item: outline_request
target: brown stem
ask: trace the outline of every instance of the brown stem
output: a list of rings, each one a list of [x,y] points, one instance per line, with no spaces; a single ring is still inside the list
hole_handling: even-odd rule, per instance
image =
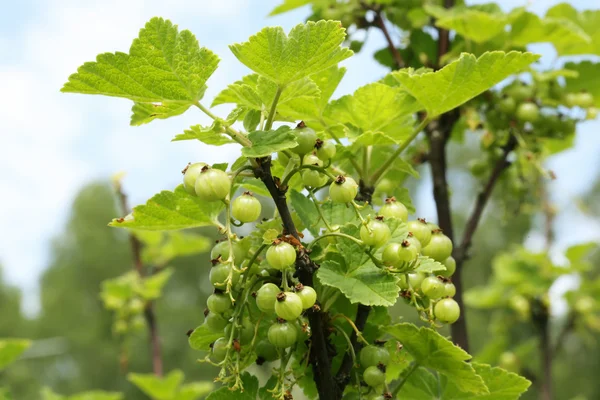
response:
[[[381,11],[377,11],[373,23],[380,29],[383,34],[388,45],[388,48],[393,57],[397,67],[399,69],[404,67],[404,62],[401,55],[398,50],[394,44],[392,39],[386,26],[385,21],[382,16]]]
[[[341,395],[338,391],[331,372],[331,358],[327,338],[328,334],[324,321],[326,314],[309,308],[307,315],[312,332],[309,359],[312,366],[314,378],[320,399],[341,399]],[[275,203],[283,224],[284,233],[292,235],[299,241],[300,237],[291,216],[286,197],[286,188],[280,188],[271,172],[271,158],[267,157],[256,160],[255,176],[263,181]],[[303,285],[313,286],[313,275],[318,267],[309,257],[307,252],[300,248],[296,263],[296,274]]]
[[[156,376],[163,376],[163,371],[162,354],[161,350],[160,339],[158,332],[157,324],[152,302],[147,302],[144,312],[144,316],[148,327],[151,348],[153,371]],[[130,233],[129,237],[132,254],[134,268],[142,279],[144,276],[143,264],[141,254],[141,244],[137,237]],[[123,191],[119,182],[116,186],[117,193],[120,201],[123,214],[126,214],[130,212],[126,195]]]
[[[438,224],[446,236],[447,236],[454,242],[454,236],[449,197],[447,179],[446,143],[449,139],[452,128],[459,116],[458,111],[454,110],[441,116],[437,125],[431,124],[428,134],[430,145],[430,152],[428,158],[431,168],[433,184],[433,194],[436,205],[438,220]],[[469,347],[465,313],[463,312],[460,317],[455,323],[451,325],[451,333],[454,343],[461,347],[468,352]],[[462,310],[464,304],[463,300],[462,273],[461,266],[457,260],[456,270],[452,278],[452,280],[456,288],[455,301],[460,305]]]
[[[549,311],[541,299],[535,299],[532,305],[532,319],[535,326],[537,327],[539,335],[539,347],[541,367],[540,388],[540,400],[552,400],[552,348],[550,339],[549,320]]]
[[[343,393],[347,384],[350,382],[350,372],[352,369],[354,363],[352,357],[351,352],[347,349],[341,364],[335,377],[339,389],[339,393]],[[366,305],[358,304],[357,311],[354,323],[358,331],[363,332],[371,310],[371,307]],[[359,192],[355,200],[371,203],[374,190],[374,187],[366,186],[361,179],[359,186]],[[358,355],[362,347],[362,343],[358,340],[358,336],[356,330],[353,330],[350,338],[350,344],[354,350],[354,354]]]
[[[441,28],[437,28],[438,30],[438,34],[439,38],[438,43],[438,52],[437,67],[440,68],[441,66],[441,61],[442,57],[448,52],[450,48],[450,44],[449,31],[445,29]],[[454,7],[454,0],[444,0],[444,7],[447,9]]]
[[[462,264],[467,258],[469,249],[472,243],[472,239],[479,223],[485,207],[491,196],[494,187],[498,179],[505,169],[509,167],[511,163],[507,159],[508,155],[513,151],[517,144],[516,138],[511,134],[507,143],[502,149],[502,154],[496,163],[483,189],[477,197],[474,208],[466,224],[461,243],[459,247],[455,250],[454,255],[457,265]]]

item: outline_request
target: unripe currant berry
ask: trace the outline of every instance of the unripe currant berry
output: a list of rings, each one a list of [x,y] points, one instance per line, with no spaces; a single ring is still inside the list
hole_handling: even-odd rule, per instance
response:
[[[211,259],[216,260],[220,257],[222,261],[228,261],[230,254],[230,246],[228,241],[225,240],[218,243],[212,248],[211,253]],[[242,245],[239,242],[235,241],[232,244],[234,260],[236,264],[240,264],[245,259],[246,253]]]
[[[424,279],[421,284],[421,289],[424,295],[434,300],[443,297],[445,294],[445,288],[444,284],[441,280],[434,276],[429,276]]]
[[[207,307],[211,313],[222,314],[231,309],[232,309],[233,305],[229,296],[220,292],[215,292],[208,297],[207,302]]]
[[[540,114],[539,107],[535,103],[531,102],[527,102],[519,105],[517,109],[516,114],[518,120],[524,122],[534,122],[538,120]]]
[[[199,198],[205,201],[217,201],[224,200],[229,194],[231,187],[231,181],[227,173],[221,170],[204,166],[195,183],[195,192]]]
[[[431,227],[427,223],[425,219],[418,218],[417,220],[408,222],[407,225],[408,230],[417,238],[422,246],[426,247],[431,239],[432,234],[431,231]]]
[[[360,231],[360,235],[361,239],[366,245],[379,248],[389,241],[391,234],[389,227],[378,217],[377,219],[371,221],[366,225],[362,225]]]
[[[225,358],[227,353],[228,338],[224,337],[221,337],[214,342],[211,346],[211,353],[210,358],[212,362],[218,363],[222,362]]]
[[[379,387],[385,383],[385,372],[378,366],[371,366],[366,368],[363,374],[363,379],[366,384],[371,387]],[[383,369],[385,370],[385,366]]]
[[[196,196],[195,185],[196,180],[200,174],[202,170],[207,164],[202,162],[198,162],[200,163],[188,164],[182,172],[184,175],[183,179],[184,189],[190,194]]]
[[[216,289],[225,290],[227,289],[227,281],[231,273],[231,285],[234,286],[238,283],[240,277],[240,273],[232,269],[232,267],[228,264],[221,263],[212,267],[209,273],[209,279],[211,283]]]
[[[425,274],[418,272],[413,272],[415,273],[411,273],[407,274],[408,280],[408,282],[410,286],[413,290],[417,290],[420,289],[422,283],[425,278]]]
[[[237,197],[232,203],[232,208],[231,210],[233,217],[243,223],[247,223],[255,221],[259,218],[262,209],[260,201],[253,196],[251,192],[244,192],[241,196]]]
[[[498,102],[498,106],[499,110],[506,114],[512,114],[515,110],[517,105],[515,99],[505,94],[502,99]]]
[[[455,259],[451,256],[442,262],[446,268],[446,270],[438,272],[438,274],[444,277],[449,277],[453,275],[456,269],[456,263]]]
[[[447,258],[451,256],[453,248],[451,240],[445,235],[440,231],[433,231],[435,232],[431,235],[431,239],[428,245],[423,247],[421,251],[422,255],[432,258],[439,262],[444,262]]]
[[[411,233],[413,232],[409,232],[407,237],[406,240],[407,241],[413,246],[416,248],[418,253],[420,253],[422,249],[422,245],[420,241]]]
[[[301,300],[303,309],[307,309],[312,307],[316,303],[317,295],[316,291],[312,287],[304,285],[300,283],[295,287],[295,292]]]
[[[451,324],[457,321],[460,316],[460,307],[454,299],[450,298],[445,298],[440,300],[435,304],[434,308],[434,312],[435,316],[440,322],[447,323]]]
[[[283,321],[285,320],[280,320],[269,328],[267,336],[269,341],[273,345],[278,348],[286,348],[290,347],[295,344],[298,338],[298,331],[294,324]]]
[[[327,161],[334,157],[336,153],[336,145],[331,142],[325,142],[319,139],[318,138],[315,145],[317,157],[323,161]]]
[[[257,291],[256,298],[256,303],[258,308],[263,312],[274,312],[275,306],[277,296],[281,291],[278,286],[272,283],[266,283]]]
[[[293,152],[297,154],[302,155],[312,152],[316,142],[317,136],[314,130],[306,126],[306,125],[302,120],[293,131],[295,135],[298,146],[290,149]]]
[[[380,363],[384,365],[388,365],[390,361],[390,353],[385,347],[377,345],[369,345],[361,349],[359,357],[361,366],[365,368],[372,366],[376,366]]]
[[[280,241],[276,241],[269,248],[266,253],[266,257],[267,261],[271,267],[277,270],[283,270],[295,264],[296,258],[296,251],[293,246],[286,242]]]
[[[396,218],[403,221],[407,221],[408,215],[408,211],[406,207],[402,203],[397,201],[394,196],[385,200],[385,205],[380,208],[379,215],[380,215],[386,218]]]
[[[445,282],[444,285],[444,292],[445,290],[444,296],[447,297],[454,297],[454,296],[456,293],[456,289],[455,285],[451,282]]]
[[[303,184],[308,187],[319,187],[324,185],[327,181],[327,177],[318,171],[309,169],[306,169],[302,171]],[[303,165],[310,165],[319,167],[323,167],[323,161],[313,154],[309,154],[304,157],[303,161]]]
[[[346,203],[351,202],[355,198],[358,193],[358,185],[353,178],[346,176],[346,177],[339,175],[335,180],[330,186],[329,192],[332,202],[337,203]]]
[[[285,320],[289,321],[293,321],[299,317],[302,313],[303,309],[303,304],[301,298],[296,294],[292,292],[280,292],[276,298],[275,307],[275,311],[278,317]]]

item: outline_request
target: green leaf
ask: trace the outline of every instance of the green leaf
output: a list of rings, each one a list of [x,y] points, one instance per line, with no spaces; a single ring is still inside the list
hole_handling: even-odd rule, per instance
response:
[[[395,304],[398,294],[398,290],[396,284],[396,278],[391,275],[386,273],[370,262],[352,269],[332,260],[328,260],[322,263],[317,273],[318,278],[323,285],[329,286],[337,288],[349,299],[351,303],[360,303],[365,305],[378,306],[390,306]]]
[[[22,353],[29,348],[32,342],[30,340],[22,339],[0,339],[0,371],[1,371],[13,362],[17,360]]]
[[[198,234],[184,233],[177,231],[168,231],[164,232],[156,231],[135,231],[134,233],[145,245],[142,251],[142,258],[145,264],[163,266],[176,257],[187,256],[204,252],[212,248],[213,242],[207,238]],[[158,235],[160,241],[155,243],[147,243],[148,234],[153,235]]]
[[[212,331],[205,325],[200,325],[193,331],[188,340],[191,348],[195,350],[204,351],[210,351],[209,345],[219,338],[223,336],[223,333],[216,333]]]
[[[259,382],[257,378],[253,376],[246,372],[242,373],[242,381],[244,390],[231,391],[228,387],[223,387],[213,392],[206,397],[206,400],[256,400],[258,393]]]
[[[381,328],[399,341],[419,365],[436,371],[454,381],[459,389],[466,392],[478,394],[484,394],[489,393],[483,380],[476,372],[472,365],[466,362],[471,356],[435,331],[424,327],[419,328],[409,323],[402,323],[391,326]]]
[[[132,113],[130,121],[130,126],[137,126],[145,124],[157,119],[164,119],[183,114],[190,106],[190,104],[182,103],[173,103],[165,101],[161,103],[147,103],[135,102],[132,108]]]
[[[144,393],[154,400],[172,400],[178,391],[179,387],[183,382],[184,378],[184,373],[178,370],[174,370],[164,377],[159,377],[153,374],[147,374],[129,373],[127,377],[129,381],[139,388]]]
[[[432,273],[446,270],[445,266],[439,262],[435,260],[425,256],[418,256],[418,262],[415,268],[416,272],[428,273]]]
[[[204,127],[200,125],[195,125],[184,131],[184,133],[176,135],[171,141],[194,140],[198,140],[206,144],[211,145],[218,146],[235,142],[225,133],[225,128],[220,122],[216,121],[209,127]]]
[[[579,14],[571,15],[563,9],[555,8],[559,14],[550,10],[544,19],[534,13],[521,9],[514,10],[510,15],[512,24],[510,34],[510,40],[514,45],[523,46],[531,43],[548,42],[553,44],[559,55],[587,54],[592,53],[598,54],[600,47],[597,41],[600,37],[600,33],[596,28],[600,22],[600,13],[590,14],[580,19]]]
[[[503,304],[503,300],[506,290],[502,285],[498,285],[490,284],[491,285],[474,287],[465,292],[464,301],[469,307],[480,309],[491,309],[496,308]]]
[[[200,100],[205,90],[206,81],[216,69],[219,61],[218,57],[206,48],[200,48],[194,35],[188,30],[179,31],[170,21],[155,17],[150,20],[140,32],[138,38],[134,40],[128,54],[119,52],[99,54],[95,62],[87,62],[78,68],[78,72],[70,76],[68,81],[62,88],[63,92],[106,95],[126,98],[137,102],[148,103],[159,103],[166,102],[161,111],[172,110],[172,103],[191,105]]]
[[[261,110],[263,105],[262,100],[258,94],[257,88],[259,76],[256,74],[245,75],[240,81],[237,81],[230,85],[216,96],[211,106],[213,107],[217,105],[230,103],[242,105],[252,109]]]
[[[398,398],[410,400],[415,399],[464,400],[517,400],[527,389],[532,383],[520,376],[497,367],[493,369],[490,365],[472,363],[476,373],[483,379],[490,393],[475,394],[463,391],[458,388],[456,380],[446,377],[442,377],[438,380],[434,375],[426,369],[421,367],[417,368],[410,376],[398,394]]]
[[[357,268],[369,262],[370,258],[365,252],[365,248],[356,242],[346,238],[339,237],[335,237],[336,241],[336,247],[343,258],[345,263],[346,269],[348,272],[352,272]],[[342,227],[341,232],[354,237],[359,237],[359,230],[358,226],[349,224]]]
[[[249,110],[244,118],[243,123],[244,129],[247,131],[255,131],[258,126],[260,122],[262,113],[258,110]]]
[[[404,89],[418,100],[425,108],[430,118],[434,117],[453,109],[492,87],[509,76],[520,71],[540,57],[538,55],[513,51],[508,53],[497,51],[485,53],[478,58],[472,55],[463,53],[459,59],[449,64],[437,72],[427,72],[419,74],[411,69],[396,71],[391,74],[402,84]]]
[[[355,91],[353,95],[348,95],[332,102],[327,112],[328,117],[340,123],[349,124],[361,128],[363,132],[383,132],[394,137],[394,144],[408,136],[405,129],[401,130],[406,135],[401,138],[395,137],[394,133],[400,127],[406,126],[407,117],[422,108],[413,98],[398,88],[376,82],[361,87]]]
[[[205,202],[185,191],[183,185],[179,185],[174,192],[168,191],[163,191],[149,199],[146,204],[134,207],[132,214],[124,218],[115,219],[108,225],[113,227],[130,228],[145,230],[170,230],[191,228],[205,226],[219,225],[217,217],[224,208],[223,202]]]
[[[55,393],[49,388],[42,388],[41,394],[43,400],[121,400],[125,397],[123,394],[114,392],[108,392],[96,390],[92,391],[82,392],[68,397],[59,395]]]
[[[475,42],[480,43],[487,41],[503,32],[508,20],[507,16],[499,10],[492,10],[495,12],[489,12],[479,9],[469,8],[462,6],[454,7],[449,10],[439,6],[429,5],[424,6],[425,11],[436,18],[435,25],[439,27],[455,31],[459,34]]]
[[[249,38],[248,42],[230,45],[230,48],[234,55],[245,65],[258,74],[265,77],[282,86],[324,70],[351,56],[353,52],[348,49],[340,47],[346,35],[343,27],[337,21],[324,21],[314,22],[310,21],[305,24],[300,24],[294,27],[287,36],[281,27],[267,27]]]
[[[140,288],[141,283],[141,279],[135,271],[130,271],[118,277],[102,281],[100,296],[101,297],[105,307],[110,310],[116,310],[122,308],[127,301],[133,297],[135,292]]]
[[[321,210],[326,221],[331,225],[336,225],[357,224],[360,222],[353,208],[345,204],[335,203],[329,200],[322,203]],[[364,218],[373,213],[372,207],[368,206],[359,211]]]
[[[194,382],[181,386],[179,393],[176,396],[174,400],[194,400],[206,395],[211,392],[214,388],[214,384],[211,382],[204,381],[206,382]]]
[[[85,392],[76,394],[69,397],[68,400],[120,400],[124,399],[124,395],[122,393],[99,391],[89,391]]]
[[[600,75],[600,63],[594,63],[590,61],[583,61],[578,63],[572,62],[566,63],[564,67],[570,70],[578,72],[578,76],[575,78],[566,77],[566,90],[569,92],[577,92],[586,91],[593,95],[595,104],[596,107],[600,107],[600,83],[598,79]]]
[[[272,16],[287,12],[311,3],[313,0],[284,0],[283,3],[275,7],[269,14],[269,16]]]
[[[278,230],[274,229],[267,229],[262,236],[263,240],[263,244],[267,244],[268,245],[272,244],[274,240],[278,238],[280,233]]]
[[[242,148],[242,154],[247,157],[257,158],[269,156],[273,153],[283,150],[296,147],[297,145],[296,139],[289,126],[280,126],[277,130],[271,131],[259,131],[251,132],[248,137],[252,143],[252,147],[246,147]]]
[[[151,276],[144,279],[142,287],[139,289],[139,293],[144,299],[148,300],[152,300],[156,299],[160,297],[164,286],[168,281],[174,271],[172,268],[167,268]]]
[[[315,204],[307,197],[295,190],[291,190],[290,195],[291,205],[298,215],[304,222],[305,225],[314,237],[319,234],[319,229],[318,225],[320,218]]]
[[[313,75],[310,78],[318,87],[320,95],[316,97],[308,97],[306,96],[293,98],[283,104],[278,105],[278,113],[295,120],[303,120],[310,126],[314,127],[315,129],[324,128],[323,124],[324,112],[333,94],[346,72],[345,68],[335,65],[331,67]]]

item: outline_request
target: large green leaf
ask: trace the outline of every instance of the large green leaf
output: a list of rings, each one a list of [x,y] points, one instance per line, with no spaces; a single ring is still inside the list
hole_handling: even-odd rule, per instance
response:
[[[205,351],[210,351],[209,345],[219,338],[224,335],[221,333],[216,333],[212,331],[205,325],[200,325],[193,331],[189,338],[189,343],[190,347],[196,350]]]
[[[460,58],[436,72],[417,73],[411,69],[400,70],[392,73],[394,77],[400,82],[404,89],[417,99],[427,111],[429,117],[434,117],[453,109],[492,87],[509,76],[520,71],[539,58],[536,54],[512,51],[508,53],[497,51],[485,53],[478,58],[470,54],[463,53]]]
[[[30,347],[31,341],[24,339],[0,339],[0,372],[8,365],[13,362],[26,350]]]
[[[244,147],[242,150],[242,154],[247,157],[251,157],[255,158],[268,156],[279,151],[296,147],[297,145],[296,139],[289,126],[280,126],[277,130],[271,131],[255,131],[250,133],[248,137],[252,143],[252,147]]]
[[[230,137],[225,134],[225,127],[220,122],[216,121],[209,127],[204,127],[200,125],[195,125],[184,131],[184,133],[176,135],[171,141],[194,140],[198,140],[206,144],[211,145],[218,146],[235,142]]]
[[[159,377],[153,374],[144,374],[132,373],[128,374],[128,380],[136,386],[153,400],[173,400],[180,387],[184,380],[184,373],[178,370],[174,370],[164,377]]]
[[[298,215],[304,222],[305,225],[313,236],[317,236],[319,232],[318,222],[320,218],[315,204],[307,197],[295,190],[291,190],[290,195],[291,205]]]
[[[333,120],[343,124],[347,124],[359,128],[364,132],[384,132],[393,138],[393,142],[397,143],[401,138],[396,137],[398,128],[405,134],[407,117],[423,107],[412,97],[398,88],[376,82],[361,87],[352,94],[333,101],[327,111],[327,116]]]
[[[592,45],[590,36],[576,23],[569,19],[561,17],[551,17],[541,18],[537,15],[524,9],[517,9],[511,13],[511,23],[510,40],[514,45],[521,46],[525,46],[531,43],[545,42],[552,43],[560,55],[589,53]]]
[[[174,258],[182,256],[187,256],[204,252],[210,249],[214,243],[209,238],[196,234],[177,231],[168,231],[164,232],[158,231],[149,231],[135,231],[134,234],[144,245],[142,253],[142,258],[145,264],[154,265],[164,265]]]
[[[279,105],[278,112],[290,118],[303,120],[310,126],[314,126],[318,127],[322,123],[323,115],[328,103],[346,72],[345,68],[335,65],[331,67],[311,76],[310,79],[317,85],[320,95],[316,97],[310,97],[304,96],[291,99],[285,103]]]
[[[473,363],[473,366],[476,372],[483,380],[490,393],[475,394],[463,391],[458,388],[456,380],[443,376],[438,380],[435,375],[426,369],[421,367],[417,368],[410,376],[398,394],[398,399],[415,400],[428,399],[451,400],[517,400],[527,389],[531,383],[526,379],[518,375],[499,368],[493,368],[489,365]]]
[[[124,218],[114,219],[109,225],[114,227],[131,228],[143,230],[170,230],[190,228],[205,226],[218,225],[217,217],[224,208],[223,202],[206,202],[190,194],[180,185],[173,191],[162,191],[148,200],[146,204],[134,207],[132,214]]]
[[[582,54],[600,54],[600,10],[585,10],[580,12],[571,5],[567,3],[561,3],[547,10],[546,18],[555,18],[563,21],[566,19],[572,22],[581,28],[585,34],[585,36],[579,32],[576,38],[561,49],[561,54],[567,54],[571,55]]]
[[[469,39],[479,43],[484,42],[503,32],[508,20],[507,16],[499,10],[492,9],[486,10],[461,6],[455,7],[449,10],[439,6],[429,5],[425,5],[424,10],[436,18],[435,22],[436,26],[455,31],[459,34]]]
[[[213,106],[221,104],[232,103],[267,113],[274,99],[278,87],[276,83],[257,74],[251,74],[230,85],[219,94],[214,100],[212,104]],[[278,102],[278,107],[285,106],[288,102],[313,101],[320,96],[320,92],[319,88],[314,81],[307,77],[293,82],[286,86],[280,95]]]
[[[351,303],[360,303],[365,305],[378,306],[390,306],[395,304],[398,294],[395,277],[383,271],[370,262],[352,269],[335,261],[327,260],[321,264],[317,274],[320,281],[323,285],[329,286],[337,288],[349,299]]]
[[[324,21],[314,22],[310,21],[305,24],[296,25],[287,36],[281,27],[267,27],[249,38],[247,42],[231,45],[230,49],[241,62],[258,74],[265,77],[282,86],[324,70],[351,56],[353,51],[340,46],[343,42],[346,35],[345,30],[338,21]]]
[[[135,126],[143,125],[152,121],[155,119],[164,119],[183,114],[191,106],[187,103],[147,103],[135,102],[132,108],[132,113],[130,123],[130,125]]]
[[[157,103],[159,114],[155,116],[148,110],[152,107],[138,105],[134,106],[134,115],[131,122],[137,124],[147,122],[154,118],[164,118],[182,113],[191,105],[200,100],[205,90],[206,81],[216,69],[219,61],[218,57],[206,48],[200,48],[195,36],[188,30],[179,31],[170,21],[155,17],[150,20],[140,32],[138,38],[134,40],[128,54],[120,52],[100,54],[94,62],[84,63],[62,88],[63,92],[106,95],[126,98],[139,103]]]
[[[438,372],[454,382],[461,391],[478,394],[484,394],[489,393],[483,380],[476,372],[472,365],[466,362],[472,356],[432,329],[423,327],[419,328],[412,324],[406,323],[401,323],[393,326],[384,327],[383,330],[398,340],[411,355],[419,366],[429,368]]]

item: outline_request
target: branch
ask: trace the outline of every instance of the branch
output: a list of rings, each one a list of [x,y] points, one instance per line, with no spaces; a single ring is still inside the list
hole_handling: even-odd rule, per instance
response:
[[[461,243],[459,247],[455,250],[454,255],[457,265],[462,264],[467,258],[469,249],[471,245],[473,236],[479,223],[485,207],[491,196],[494,186],[504,170],[508,168],[511,164],[507,159],[509,153],[515,149],[517,142],[515,136],[511,135],[506,144],[502,149],[502,155],[496,163],[484,188],[479,194],[476,200],[475,206],[466,224]]]
[[[346,386],[350,381],[350,371],[352,370],[353,364],[352,351],[358,355],[362,347],[362,343],[358,339],[357,331],[353,330],[350,339],[350,344],[352,348],[347,350],[341,364],[335,377],[338,387],[338,391],[343,394]],[[361,332],[364,330],[367,321],[372,307],[366,305],[358,304],[354,324],[357,330]],[[373,187],[365,186],[361,180],[360,190],[357,196],[357,200],[364,201],[369,203],[372,201]]]
[[[398,50],[394,44],[393,41],[385,24],[385,21],[382,16],[381,11],[376,11],[375,18],[373,22],[382,32],[385,38],[388,45],[388,48],[393,57],[397,67],[399,69],[404,67],[404,62]]]
[[[159,377],[163,375],[163,367],[160,342],[158,331],[157,324],[152,302],[147,302],[144,312],[144,316],[148,327],[150,339],[152,357],[153,371],[155,375]],[[141,256],[141,244],[137,237],[130,232],[129,236],[133,259],[135,269],[140,277],[144,278],[143,264]],[[131,212],[128,206],[127,197],[123,191],[120,182],[115,183],[117,193],[120,201],[123,214]]]
[[[438,34],[439,38],[438,43],[438,54],[437,65],[439,69],[441,66],[441,58],[448,52],[450,48],[450,44],[449,31],[442,28],[438,28]],[[447,9],[454,7],[454,0],[444,0],[444,7]]]
[[[550,339],[549,322],[549,310],[540,299],[534,299],[533,305],[532,320],[537,329],[540,336],[539,346],[541,367],[540,390],[540,400],[552,400],[552,348]]]
[[[321,399],[340,399],[331,371],[326,329],[323,320],[324,314],[312,308],[307,311],[307,315],[312,332],[309,359],[311,363],[315,382]],[[287,202],[285,189],[280,189],[271,172],[271,158],[257,159],[257,166],[255,170],[255,176],[263,181],[274,201],[282,221],[285,234],[290,234],[300,241],[298,232],[294,224]],[[318,266],[311,260],[304,249],[300,249],[296,262],[296,273],[301,283],[313,287],[313,275]]]

